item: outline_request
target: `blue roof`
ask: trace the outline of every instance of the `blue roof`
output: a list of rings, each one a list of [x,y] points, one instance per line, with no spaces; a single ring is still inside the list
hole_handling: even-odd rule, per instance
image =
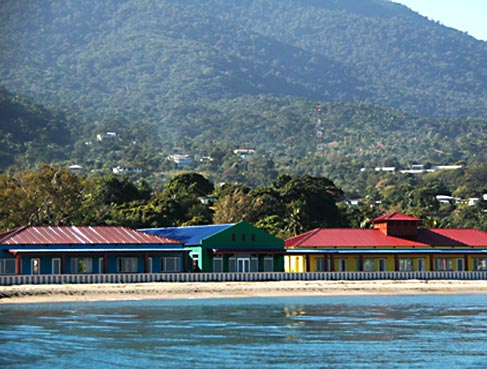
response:
[[[156,228],[139,229],[138,231],[154,234],[154,235],[166,237],[174,240],[181,241],[186,246],[194,246],[201,245],[201,240],[202,240],[228,228],[235,224],[218,224],[216,225],[208,225],[196,226],[178,227]]]

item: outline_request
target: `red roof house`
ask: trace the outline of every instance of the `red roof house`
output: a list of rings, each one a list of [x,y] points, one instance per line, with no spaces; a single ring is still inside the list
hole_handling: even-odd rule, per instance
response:
[[[0,274],[70,274],[93,273],[124,273],[179,272],[186,271],[187,263],[187,252],[179,241],[138,231],[123,227],[105,226],[80,226],[38,227],[31,226],[14,229],[0,234]]]
[[[392,213],[373,219],[373,229],[315,229],[288,239],[284,242],[287,252],[286,271],[404,271],[465,270],[480,270],[487,267],[487,232],[471,229],[423,229],[419,227],[421,219],[400,213]]]

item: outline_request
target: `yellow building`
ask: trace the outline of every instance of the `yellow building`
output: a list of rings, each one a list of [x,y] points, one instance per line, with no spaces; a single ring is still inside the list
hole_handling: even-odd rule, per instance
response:
[[[354,271],[368,271],[372,272],[391,271],[470,271],[487,269],[487,232],[471,229],[420,229],[419,224],[421,219],[396,212],[374,219],[372,229],[315,229],[286,240],[285,272]]]

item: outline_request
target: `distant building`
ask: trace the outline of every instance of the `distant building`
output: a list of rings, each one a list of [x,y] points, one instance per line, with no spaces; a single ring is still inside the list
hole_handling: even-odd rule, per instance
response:
[[[176,163],[177,167],[182,168],[191,166],[193,164],[193,160],[191,156],[186,154],[175,154],[170,156],[167,158],[175,163]]]
[[[237,155],[241,158],[245,160],[246,159],[250,156],[254,155],[255,154],[255,150],[253,149],[237,149],[233,150],[233,153]]]
[[[375,171],[394,172],[396,171],[396,167],[377,167],[376,166]]]
[[[112,168],[113,173],[117,174],[121,174],[126,173],[126,174],[130,173],[134,174],[138,174],[142,172],[142,170],[140,167],[130,166],[119,166]]]
[[[105,132],[105,133],[97,135],[97,141],[109,140],[113,140],[116,139],[117,135],[117,133],[115,132]]]
[[[75,172],[75,173],[79,172],[84,168],[80,165],[75,164],[73,165],[68,166],[68,168],[71,172]]]
[[[211,162],[215,161],[214,160],[211,156],[202,156],[199,160],[200,163]]]
[[[430,167],[432,168],[430,169],[434,170],[453,170],[460,169],[464,166],[460,165],[438,165]]]
[[[436,200],[440,203],[447,204],[451,204],[455,203],[455,198],[451,196],[445,195],[436,195]]]

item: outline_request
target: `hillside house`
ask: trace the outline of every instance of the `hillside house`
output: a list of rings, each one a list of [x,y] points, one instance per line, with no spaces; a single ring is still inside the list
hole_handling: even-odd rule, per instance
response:
[[[255,154],[255,150],[253,149],[236,149],[232,151],[234,152],[233,153],[240,157],[241,159],[245,160],[250,156],[254,155]]]
[[[97,141],[111,140],[115,140],[117,137],[117,133],[115,132],[104,132],[106,133],[97,134]]]
[[[119,166],[112,168],[112,172],[115,174],[139,174],[142,172],[142,168],[135,166]]]
[[[175,163],[178,168],[184,168],[189,167],[193,164],[193,160],[191,156],[186,154],[173,154],[175,155],[170,155],[168,158],[169,160]]]

